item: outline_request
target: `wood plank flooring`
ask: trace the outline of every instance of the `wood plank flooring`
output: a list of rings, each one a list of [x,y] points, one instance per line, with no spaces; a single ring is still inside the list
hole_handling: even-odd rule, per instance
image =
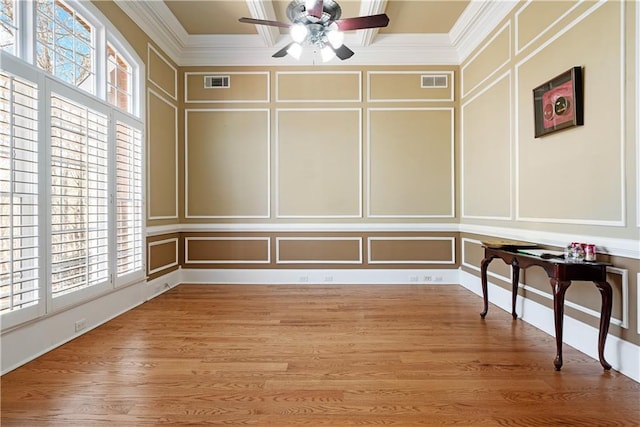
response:
[[[554,371],[555,342],[552,338],[492,305],[486,320],[480,319],[481,298],[458,286],[307,285],[303,286],[181,285],[1,378],[1,426],[94,426],[201,425],[210,424],[276,426],[427,425],[496,426],[640,426],[640,385],[619,373],[602,371],[600,363],[565,345],[563,371]]]

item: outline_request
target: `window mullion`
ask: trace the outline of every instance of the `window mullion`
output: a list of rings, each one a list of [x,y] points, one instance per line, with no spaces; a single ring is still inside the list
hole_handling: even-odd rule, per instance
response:
[[[14,180],[15,158],[15,104],[13,100],[14,87],[15,81],[13,77],[9,77],[9,104],[10,108],[9,127],[9,207],[9,233],[10,239],[9,243],[10,259],[9,258],[11,272],[10,283],[10,307],[13,311],[14,305],[14,290],[15,276],[13,272],[15,260],[14,251],[15,247],[14,230],[14,199],[15,185]]]
[[[51,116],[51,86],[49,78],[44,74],[40,74],[41,97],[39,99],[39,107],[38,111],[39,127],[40,162],[39,167],[40,176],[45,178],[39,181],[39,201],[41,208],[39,212],[39,222],[41,233],[38,240],[42,243],[40,249],[41,259],[45,261],[40,264],[41,288],[45,296],[45,313],[51,312],[53,307],[52,260],[51,253],[52,243],[51,234],[52,230],[50,216],[52,211],[51,190],[52,181],[51,176]]]

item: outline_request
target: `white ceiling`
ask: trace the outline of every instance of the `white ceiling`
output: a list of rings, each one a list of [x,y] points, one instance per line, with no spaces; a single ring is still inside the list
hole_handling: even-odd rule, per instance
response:
[[[287,30],[269,26],[247,24],[238,22],[239,17],[273,20],[288,22],[285,11],[290,0],[114,0],[179,66],[249,65],[305,65],[305,59],[301,62],[288,57],[272,59],[271,55],[290,41]],[[479,43],[509,12],[516,4],[517,0],[337,0],[342,10],[342,18],[386,13],[391,21],[387,28],[353,31],[346,33],[345,44],[356,53],[345,62],[335,58],[327,65],[448,65],[461,63]],[[307,56],[307,64],[316,63],[311,57]]]

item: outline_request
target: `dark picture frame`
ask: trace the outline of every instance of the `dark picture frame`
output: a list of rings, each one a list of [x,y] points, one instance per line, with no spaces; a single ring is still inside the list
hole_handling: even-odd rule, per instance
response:
[[[581,67],[577,66],[568,70],[539,86],[533,89],[535,133],[536,138],[561,130],[576,126],[583,125],[583,79]]]

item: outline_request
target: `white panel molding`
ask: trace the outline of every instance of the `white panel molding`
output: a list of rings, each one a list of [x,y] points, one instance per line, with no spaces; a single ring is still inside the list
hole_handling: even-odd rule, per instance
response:
[[[184,115],[185,129],[185,148],[184,167],[185,171],[184,180],[184,190],[185,218],[192,219],[219,219],[223,218],[236,219],[246,219],[253,218],[260,219],[269,218],[271,209],[270,205],[271,195],[270,197],[271,164],[270,160],[271,156],[271,128],[270,109],[266,108],[230,108],[232,109],[224,108],[212,109],[205,108],[201,109],[185,109]],[[266,213],[262,215],[189,215],[189,202],[188,198],[189,180],[188,149],[189,145],[188,126],[188,117],[189,113],[206,112],[214,113],[221,112],[257,112],[265,112],[267,116],[267,127],[265,130],[267,149],[266,160],[267,164],[265,181],[266,191]]]
[[[638,274],[637,272],[636,283],[636,292],[637,296],[636,309],[636,317],[637,331],[639,335],[640,333],[640,290],[639,292],[640,286],[640,271]]]
[[[270,75],[269,71],[244,72],[234,71],[225,71],[215,70],[217,71],[199,72],[184,72],[184,102],[196,104],[198,103],[207,104],[213,104],[222,103],[226,104],[239,103],[270,103],[270,84],[269,79]],[[263,75],[266,80],[266,98],[262,99],[252,99],[230,100],[193,100],[188,98],[189,90],[188,77],[195,75],[202,75],[203,77],[207,75],[227,75],[231,76],[236,75]],[[233,79],[231,79],[231,86],[233,86]]]
[[[551,28],[553,27],[566,17],[584,2],[586,0],[577,0],[571,7],[544,29],[538,33],[538,34],[522,47],[520,48],[519,34],[520,16],[533,2],[533,0],[528,0],[515,14],[515,41],[516,55],[519,55],[523,51],[533,44],[550,31]]]
[[[154,84],[157,88],[163,92],[173,100],[177,102],[177,85],[178,73],[176,68],[166,59],[164,55],[159,52],[154,46],[149,43],[147,45],[147,80]],[[150,75],[151,71],[150,61],[151,51],[157,56],[173,71],[174,77],[174,85],[171,93],[157,82],[152,79]]]
[[[605,356],[614,369],[634,380],[640,382],[640,347],[618,337],[608,334],[605,350]],[[591,326],[565,315],[563,339],[564,344],[571,346],[598,361],[597,343],[599,330]],[[555,336],[554,315],[552,309],[525,298],[519,298],[516,306],[517,312],[522,314],[521,319],[553,337]],[[503,310],[509,313],[511,312],[511,291],[489,282],[488,287],[489,301]],[[464,271],[460,271],[459,282],[462,286],[482,297],[480,278]],[[555,347],[549,347],[549,369],[554,369],[552,364],[555,353]],[[487,316],[491,316],[492,309],[496,308],[491,305]],[[482,310],[479,304],[478,313]]]
[[[178,107],[162,95],[150,88],[147,89],[147,106],[150,106],[150,96],[154,96],[174,109],[174,126],[175,130],[174,135],[174,146],[175,176],[174,180],[175,190],[174,215],[152,215],[151,208],[151,203],[146,202],[147,208],[147,220],[176,219],[178,218],[179,204],[179,185],[178,176],[179,172],[178,153]],[[147,196],[149,200],[152,200],[151,194],[150,169],[151,162],[148,157],[152,151],[150,148],[150,143],[149,138],[151,134],[150,125],[151,120],[146,120],[146,127],[147,125],[146,134],[147,143],[146,155],[147,175],[146,179],[147,185]]]
[[[276,264],[363,264],[363,237],[276,237]],[[283,241],[330,241],[334,242],[353,241],[357,241],[359,244],[359,259],[354,261],[348,260],[284,260],[280,259],[280,243]]]
[[[276,77],[275,82],[276,102],[308,103],[347,103],[362,102],[362,71],[285,71],[279,71],[275,73]],[[333,75],[358,75],[358,97],[353,99],[319,99],[315,100],[311,99],[292,99],[280,98],[279,87],[279,80],[281,75],[320,75],[318,74]]]
[[[486,43],[461,67],[461,95],[463,99],[469,94],[489,80],[506,65],[512,60],[511,24],[509,20]],[[509,43],[507,59],[498,66],[483,79],[471,88],[467,90],[465,88],[465,71],[469,65],[473,63],[484,51],[487,48],[492,44],[495,39],[501,35],[504,31],[508,31]]]
[[[598,251],[613,256],[618,256],[633,259],[640,259],[640,249],[637,239],[617,238],[593,235],[562,233],[529,229],[490,226],[474,224],[442,223],[375,223],[228,223],[172,224],[146,227],[147,237],[173,233],[188,232],[250,232],[261,233],[312,232],[325,233],[329,232],[360,233],[393,232],[420,233],[439,232],[459,232],[489,237],[528,241],[543,245],[562,247],[573,241],[596,242]],[[481,245],[480,241],[468,238],[462,238],[475,242]]]
[[[301,219],[301,218],[310,219],[334,219],[357,218],[362,218],[363,193],[362,188],[362,171],[363,167],[362,154],[363,147],[362,126],[362,109],[357,108],[276,108],[275,151],[275,181],[276,179],[275,188],[276,218]],[[338,215],[306,215],[282,214],[280,208],[279,179],[279,117],[282,112],[300,112],[302,111],[345,111],[358,112],[358,169],[358,212],[352,214]]]
[[[184,247],[185,257],[185,264],[270,264],[271,260],[271,239],[268,237],[185,237],[185,243]],[[265,259],[261,260],[236,260],[232,259],[226,260],[201,260],[203,259],[193,260],[189,258],[189,243],[193,241],[248,241],[267,242],[267,255]]]
[[[455,237],[379,237],[372,236],[367,239],[368,255],[367,263],[370,264],[455,264],[455,252],[456,248],[455,241]],[[451,246],[450,258],[441,260],[388,260],[372,261],[372,248],[371,241],[417,241],[446,241],[450,242]]]
[[[625,20],[624,12],[625,8],[624,2],[619,2],[621,15],[620,44],[619,48],[621,73],[620,78],[620,93],[621,99],[619,116],[620,120],[620,165],[619,169],[620,179],[619,191],[621,204],[620,209],[620,218],[615,220],[543,217],[542,218],[525,216],[520,214],[519,155],[519,141],[518,122],[516,122],[515,137],[516,207],[516,220],[526,222],[552,223],[620,227],[626,226],[626,202],[625,185],[626,177],[625,154],[625,139],[626,131],[625,110],[626,106],[625,81]],[[557,40],[601,7],[608,0],[599,0],[595,4],[555,34],[515,65],[515,87],[518,88],[519,68]],[[519,117],[519,93],[516,89],[515,96],[515,117]]]
[[[461,166],[460,170],[461,192],[461,217],[467,219],[507,220],[513,219],[513,192],[514,188],[513,177],[513,106],[513,100],[511,78],[511,70],[507,70],[505,73],[498,77],[492,82],[472,97],[464,102],[461,107],[460,114],[460,120],[463,125],[465,122],[464,116],[466,107],[503,80],[508,77],[509,85],[509,157],[510,161],[509,166],[509,175],[511,179],[509,181],[509,212],[508,216],[494,216],[472,215],[466,213],[465,202],[465,169],[464,165],[465,153],[465,137],[464,126],[462,125],[460,130],[461,150]]]
[[[443,71],[367,71],[367,102],[441,102],[454,101],[455,86],[454,71],[441,70]],[[371,75],[377,75],[375,74],[406,75],[447,75],[449,84],[449,97],[444,99],[436,98],[397,99],[395,98],[373,98],[370,96],[371,92]],[[418,85],[420,79],[416,79],[416,88],[421,89]]]
[[[172,267],[178,265],[179,261],[179,245],[178,238],[172,238],[151,242],[148,243],[148,248],[149,260],[148,264],[150,269],[152,262],[152,253],[151,249],[152,247],[166,244],[171,243],[175,243],[175,250],[174,261],[169,264],[163,265],[157,268],[148,271],[147,275],[151,275],[158,272]]]
[[[366,154],[367,170],[366,180],[367,202],[367,218],[394,218],[398,219],[403,218],[455,218],[455,198],[456,200],[455,185],[455,114],[454,109],[449,107],[435,108],[421,107],[413,108],[367,108],[367,150]],[[371,159],[370,155],[371,147],[371,120],[370,115],[372,111],[449,111],[451,115],[450,121],[451,125],[450,133],[451,137],[450,144],[450,162],[451,174],[450,178],[451,182],[450,188],[451,200],[450,212],[446,213],[431,215],[380,215],[371,213]]]

